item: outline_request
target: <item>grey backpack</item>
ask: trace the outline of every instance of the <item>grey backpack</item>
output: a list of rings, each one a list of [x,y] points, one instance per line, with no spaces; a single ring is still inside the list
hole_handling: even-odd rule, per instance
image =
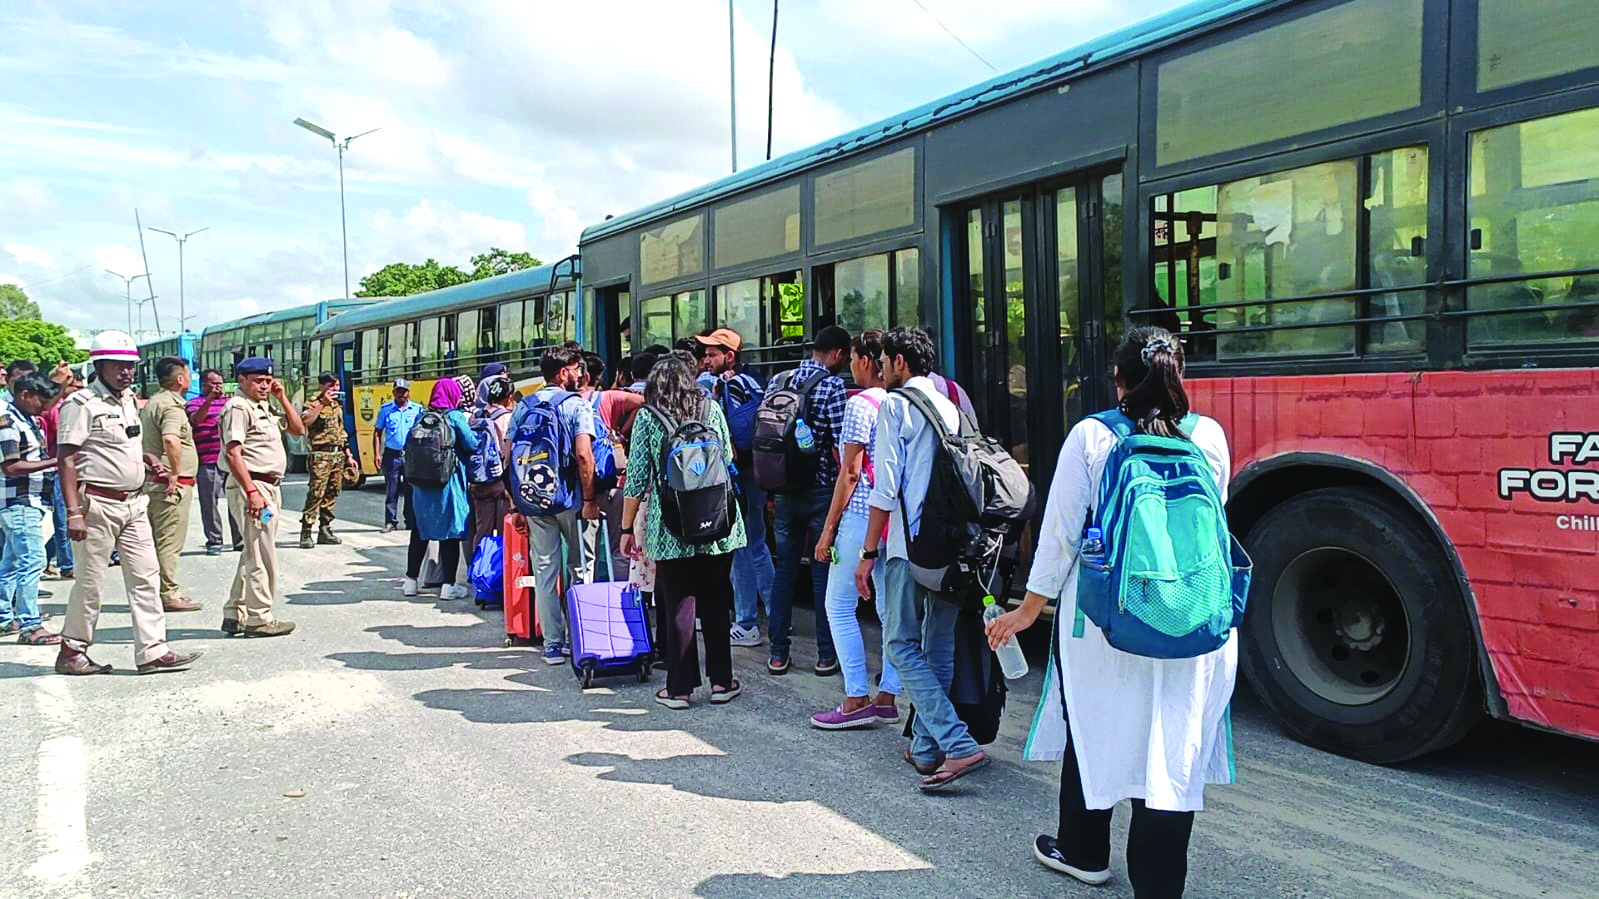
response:
[[[680,423],[653,405],[646,405],[646,409],[660,421],[666,434],[662,447],[657,486],[663,526],[680,540],[691,545],[709,544],[727,537],[734,529],[736,509],[734,498],[730,447],[725,444],[716,430],[704,421],[692,420]],[[709,408],[702,402],[701,417]]]

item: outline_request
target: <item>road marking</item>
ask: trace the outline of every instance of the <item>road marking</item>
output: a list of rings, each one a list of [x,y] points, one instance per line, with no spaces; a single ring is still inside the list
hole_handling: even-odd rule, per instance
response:
[[[84,744],[76,732],[74,704],[63,678],[44,677],[36,680],[35,702],[43,724],[44,738],[39,747],[37,769],[37,822],[35,840],[38,858],[24,873],[54,893],[86,897],[90,895],[85,871],[95,860],[88,850],[86,819],[87,788]]]

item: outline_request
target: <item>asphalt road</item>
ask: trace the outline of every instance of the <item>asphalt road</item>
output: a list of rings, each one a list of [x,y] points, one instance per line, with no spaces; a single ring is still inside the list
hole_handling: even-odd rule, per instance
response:
[[[307,551],[292,548],[294,514],[284,515],[281,613],[301,624],[294,636],[267,641],[226,640],[213,628],[238,556],[186,555],[184,583],[208,608],[169,619],[173,642],[211,650],[192,672],[132,677],[129,623],[119,583],[108,597],[95,656],[118,666],[117,676],[70,680],[50,674],[51,650],[0,646],[0,761],[10,780],[0,799],[0,895],[33,896],[957,896],[1130,895],[1118,849],[1114,884],[1094,891],[1039,868],[1029,857],[1032,835],[1054,829],[1058,769],[1017,761],[1039,684],[1035,672],[1014,695],[993,766],[946,796],[918,794],[894,732],[815,732],[804,718],[836,701],[840,682],[800,672],[776,679],[761,673],[761,650],[734,650],[746,693],[731,705],[671,713],[650,701],[653,688],[620,680],[581,692],[568,668],[545,667],[529,648],[504,649],[498,612],[398,594],[403,534],[379,535],[381,496],[371,489],[343,499],[345,546]],[[1189,896],[1592,896],[1599,888],[1599,746],[1506,725],[1486,726],[1460,746],[1402,768],[1376,768],[1307,749],[1282,737],[1245,693],[1234,708],[1240,785],[1212,790],[1193,837]],[[55,581],[46,607],[60,614],[68,585]]]

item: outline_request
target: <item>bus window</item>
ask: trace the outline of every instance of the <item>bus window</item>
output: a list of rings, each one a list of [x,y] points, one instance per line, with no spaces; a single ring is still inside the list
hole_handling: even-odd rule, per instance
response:
[[[890,324],[889,303],[890,255],[877,255],[840,262],[832,266],[832,285],[834,300],[834,322],[855,336],[868,328],[886,329]]]
[[[385,344],[384,371],[383,378],[387,380],[407,376],[408,366],[412,360],[411,323],[396,323],[388,326]]]
[[[916,149],[910,147],[817,176],[814,181],[814,244],[825,245],[910,226],[915,222],[916,196]]]
[[[545,314],[547,299],[544,295],[527,299],[523,306],[523,346],[530,350],[542,347],[551,340],[545,325]]]
[[[920,267],[919,250],[913,247],[894,253],[895,273],[893,304],[894,309],[893,324],[905,327],[917,327],[922,323],[920,285]]]
[[[1370,227],[1367,282],[1372,287],[1409,287],[1425,284],[1428,198],[1428,155],[1426,147],[1409,147],[1374,155],[1367,160],[1369,191],[1364,203]],[[1364,326],[1365,350],[1374,353],[1421,351],[1425,346],[1426,326],[1424,319],[1414,319]],[[1369,297],[1366,317],[1391,317],[1419,315],[1425,311],[1426,292],[1422,290],[1398,290]]]
[[[778,321],[778,342],[785,344],[798,344],[804,341],[806,324],[805,315],[806,294],[803,280],[799,272],[795,272],[791,280],[780,280],[772,284],[776,298]],[[774,279],[762,279],[771,283]]]
[[[748,348],[766,346],[769,340],[763,325],[761,279],[748,279],[716,287],[714,314],[717,327],[730,329],[738,333]]]
[[[668,295],[642,300],[640,304],[642,323],[639,329],[639,340],[640,346],[664,345],[669,347],[673,341],[672,296]]]
[[[569,291],[563,294],[565,310],[564,319],[564,334],[566,339],[575,339],[577,335],[577,318],[579,311],[578,304],[572,301],[573,293]]]
[[[521,369],[521,351],[525,344],[522,332],[522,304],[520,300],[500,304],[497,317],[498,329],[498,349],[500,353],[500,360],[515,370]]]
[[[486,364],[494,354],[498,345],[497,314],[497,307],[490,306],[478,310],[478,352],[480,356],[479,363]]]
[[[456,329],[456,350],[458,362],[458,369],[465,373],[474,374],[481,370],[482,366],[478,358],[480,334],[479,310],[469,310],[459,313]]]
[[[674,339],[691,336],[699,333],[708,327],[708,311],[704,290],[693,290],[674,295],[672,305]]]
[[[1469,317],[1466,330],[1468,349],[1507,344],[1542,344],[1554,341],[1591,341],[1599,337],[1599,306],[1576,305],[1599,303],[1599,276],[1537,277],[1540,273],[1599,267],[1599,247],[1594,226],[1599,213],[1599,109],[1588,109],[1481,131],[1471,135],[1468,203],[1470,260],[1469,276],[1477,278],[1527,274],[1528,280],[1470,287],[1467,294],[1468,310],[1499,309],[1518,311]]]
[[[447,314],[440,317],[440,354],[447,373],[455,371],[458,354],[457,340],[458,342],[457,319],[456,314]]]
[[[416,359],[419,363],[419,376],[437,376],[440,372],[441,355],[440,340],[440,320],[436,317],[428,317],[417,323]]]
[[[714,242],[713,263],[718,269],[795,253],[800,250],[800,187],[796,184],[763,193],[756,196],[720,207],[714,211]]]
[[[1592,0],[1478,0],[1477,63],[1477,91],[1484,92],[1599,66],[1599,46],[1588,29],[1572,25],[1592,16]]]
[[[646,231],[639,235],[640,247],[640,272],[643,283],[658,283],[698,274],[704,269],[703,215],[697,214]]]
[[[360,374],[365,379],[374,380],[379,378],[383,365],[382,340],[382,331],[374,328],[361,332],[360,341]]]

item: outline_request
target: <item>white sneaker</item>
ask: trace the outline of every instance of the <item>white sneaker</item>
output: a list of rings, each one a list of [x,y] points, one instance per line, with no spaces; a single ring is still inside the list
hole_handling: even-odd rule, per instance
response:
[[[730,627],[730,644],[734,646],[747,647],[756,647],[762,645],[762,638],[758,626],[747,630],[735,624]]]
[[[418,583],[416,579],[407,577],[403,580],[402,587],[402,592],[404,596],[413,597],[418,595]]]
[[[456,585],[454,589],[454,599],[459,600],[472,599],[473,593],[471,589],[462,585]]]

